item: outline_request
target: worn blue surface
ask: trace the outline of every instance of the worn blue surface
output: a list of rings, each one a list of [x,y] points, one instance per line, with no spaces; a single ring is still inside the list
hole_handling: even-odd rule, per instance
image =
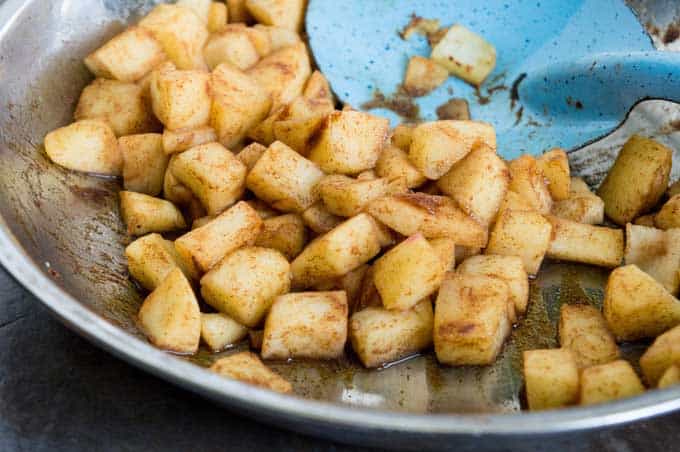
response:
[[[680,101],[680,55],[655,51],[647,34],[630,9],[620,0],[486,0],[429,1],[425,0],[310,0],[306,23],[311,47],[320,69],[325,73],[339,99],[357,108],[372,98],[376,88],[388,96],[401,83],[408,59],[414,55],[429,56],[430,49],[425,37],[415,36],[405,42],[397,34],[409,21],[411,13],[427,18],[438,18],[444,26],[459,23],[480,34],[497,48],[497,65],[482,87],[480,97],[470,85],[453,77],[427,96],[417,99],[423,120],[436,120],[436,108],[453,96],[469,100],[472,118],[488,121],[497,128],[500,154],[510,159],[524,152],[539,153],[550,147],[559,146],[571,149],[608,133],[619,124],[636,101],[646,98],[662,98]],[[513,83],[523,74],[527,75],[518,86],[519,101],[511,104],[511,90]],[[372,112],[389,117],[395,124],[400,118],[391,111],[378,108]]]

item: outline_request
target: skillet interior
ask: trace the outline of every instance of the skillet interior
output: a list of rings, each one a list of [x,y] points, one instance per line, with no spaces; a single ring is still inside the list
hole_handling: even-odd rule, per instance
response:
[[[0,36],[0,159],[0,214],[16,240],[38,268],[86,308],[122,330],[144,341],[135,324],[135,315],[143,298],[128,277],[122,252],[129,240],[120,221],[117,204],[118,181],[91,177],[63,170],[47,160],[41,145],[45,133],[70,121],[80,91],[91,78],[82,63],[82,57],[122,29],[126,20],[148,9],[154,1],[85,1],[63,0],[47,2],[8,0],[4,6],[4,13],[12,11],[13,17]],[[292,381],[297,394],[306,398],[411,413],[494,413],[519,411],[521,404],[520,354],[525,349],[554,346],[556,342],[556,323],[560,303],[579,301],[600,304],[606,272],[594,267],[549,263],[532,286],[530,311],[515,332],[495,365],[484,368],[440,368],[428,354],[377,372],[365,371],[350,358],[338,363],[277,363],[273,366]],[[659,101],[639,104],[623,128],[604,140],[571,154],[575,169],[596,183],[608,166],[614,149],[624,141],[631,128],[643,127],[646,132],[680,150],[680,134],[666,128],[669,120],[680,119],[680,108],[675,104]],[[209,364],[215,356],[203,351],[189,360],[202,365]],[[625,355],[635,361],[644,344],[625,346]],[[677,179],[680,169],[676,152],[673,177]]]

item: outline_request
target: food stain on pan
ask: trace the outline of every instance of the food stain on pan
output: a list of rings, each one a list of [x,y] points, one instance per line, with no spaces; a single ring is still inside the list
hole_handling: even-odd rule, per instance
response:
[[[677,40],[680,36],[680,24],[672,23],[667,28],[663,36],[662,40],[664,44],[669,44]]]
[[[645,27],[649,35],[653,37],[653,40],[657,40],[663,44],[666,45],[672,44],[680,38],[680,18],[674,22],[672,22],[666,26],[663,30],[657,25],[650,21],[645,24]]]
[[[524,107],[522,106],[520,106],[520,107],[515,113],[516,120],[514,124],[514,126],[518,126],[522,119],[524,111]]]
[[[567,105],[572,106],[578,110],[582,110],[583,108],[583,104],[580,100],[574,99],[570,96],[567,96],[566,101]]]
[[[374,91],[372,99],[360,105],[363,110],[370,110],[380,108],[391,110],[401,117],[410,121],[421,121],[419,107],[415,102],[412,96],[400,84],[394,94],[387,96],[378,89]]]
[[[477,99],[477,103],[481,105],[485,105],[489,103],[490,101],[490,97],[482,94],[480,89],[479,87],[475,87],[475,91],[474,92],[475,96]]]
[[[664,125],[660,128],[658,133],[662,135],[666,135],[671,134],[676,132],[680,132],[680,119],[676,119],[669,122]]]
[[[525,316],[513,331],[510,339],[505,346],[504,354],[509,354],[511,367],[516,374],[522,374],[522,353],[527,350],[546,348],[553,348],[557,345],[556,332],[556,326],[551,320],[548,311],[549,308],[544,298],[544,294],[542,289],[535,281],[531,281],[530,289],[529,302]]]
[[[100,188],[94,187],[87,187],[75,185],[72,185],[68,187],[72,193],[82,199],[90,201],[97,203],[101,203],[106,201],[111,195],[111,191]]]
[[[508,87],[503,84],[495,84],[485,89],[485,93],[482,92],[482,88],[478,86],[475,87],[474,93],[478,103],[482,105],[488,104],[490,101],[492,96],[497,92],[503,91],[507,91]]]
[[[511,85],[510,94],[510,110],[514,110],[516,103],[520,100],[519,95],[519,86],[522,82],[527,76],[527,73],[522,73],[515,79]]]

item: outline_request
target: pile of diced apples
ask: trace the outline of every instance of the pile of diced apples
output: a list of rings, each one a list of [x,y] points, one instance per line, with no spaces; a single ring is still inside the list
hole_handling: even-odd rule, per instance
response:
[[[527,155],[506,162],[497,155],[494,127],[479,121],[440,121],[390,128],[386,119],[350,109],[338,110],[323,74],[312,71],[307,48],[298,35],[303,14],[303,0],[233,0],[226,4],[200,0],[182,0],[173,5],[161,5],[85,59],[97,79],[82,92],[73,123],[46,136],[45,151],[54,162],[74,170],[122,177],[121,214],[133,241],[125,250],[131,276],[150,292],[139,312],[139,323],[150,342],[163,349],[182,354],[196,354],[201,341],[218,353],[249,337],[253,353],[232,354],[217,360],[211,369],[223,375],[284,393],[294,388],[260,360],[339,359],[351,347],[361,363],[371,369],[433,348],[441,365],[491,365],[528,307],[530,276],[539,272],[544,257],[612,268],[602,311],[587,305],[562,306],[559,349],[527,351],[524,357],[527,399],[531,410],[598,402],[640,393],[645,388],[629,364],[619,359],[617,342],[658,337],[641,362],[648,387],[673,385],[680,375],[680,302],[676,299],[680,278],[680,195],[674,194],[655,216],[644,215],[659,203],[668,185],[672,152],[656,142],[636,136],[627,141],[597,195],[580,179],[571,176],[566,152],[555,148],[537,158]],[[624,229],[601,226],[605,214],[616,223]],[[201,313],[199,298],[212,308]]]

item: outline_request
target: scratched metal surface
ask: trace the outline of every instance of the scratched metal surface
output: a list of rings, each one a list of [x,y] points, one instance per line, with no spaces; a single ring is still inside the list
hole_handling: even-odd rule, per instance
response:
[[[0,39],[0,214],[19,244],[39,267],[86,308],[132,335],[143,340],[135,325],[135,316],[142,298],[128,278],[122,252],[129,239],[125,236],[117,208],[118,181],[98,179],[62,170],[47,161],[40,144],[46,132],[69,122],[79,93],[90,78],[81,62],[83,56],[121,29],[126,21],[148,8],[154,2],[76,1],[62,0],[50,2],[7,0],[4,6],[12,6],[15,13]],[[298,396],[346,405],[409,413],[505,413],[518,411],[521,406],[521,379],[518,360],[522,350],[555,345],[557,312],[561,303],[578,301],[596,304],[600,302],[605,272],[589,267],[549,263],[532,286],[531,305],[527,318],[521,321],[496,364],[485,368],[445,368],[435,365],[431,356],[427,354],[378,372],[365,371],[351,359],[335,363],[317,363],[273,364],[275,368],[291,380]],[[668,129],[668,118],[680,118],[678,104],[655,102],[638,105],[622,128],[610,137],[571,154],[577,171],[596,184],[610,163],[617,145],[633,132],[651,134],[680,150],[680,133]],[[191,361],[201,365],[208,365],[215,357],[203,350]],[[641,346],[626,347],[627,355],[635,362]],[[680,165],[675,165],[674,178],[678,178]],[[168,358],[168,367],[175,358]]]

